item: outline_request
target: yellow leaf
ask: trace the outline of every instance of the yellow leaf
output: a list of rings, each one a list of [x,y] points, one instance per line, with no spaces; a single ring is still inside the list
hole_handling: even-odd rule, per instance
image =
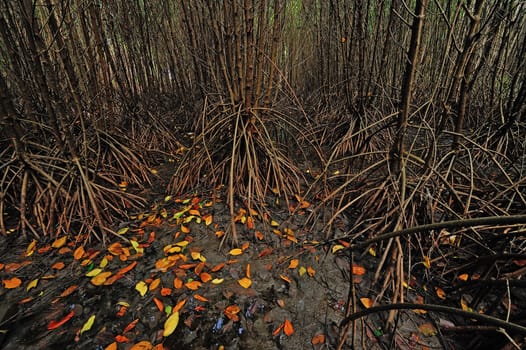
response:
[[[140,294],[143,298],[146,293],[148,289],[148,287],[144,281],[140,281],[136,284],[135,288]]]
[[[179,312],[174,312],[169,318],[165,321],[164,326],[163,337],[167,337],[173,333],[177,326],[179,321]]]
[[[243,250],[239,248],[235,248],[230,250],[229,254],[235,256],[241,255],[243,252]]]
[[[345,248],[343,245],[335,245],[331,248],[333,249],[331,250],[334,255],[336,252]]]
[[[307,272],[306,268],[303,266],[301,266],[298,270],[299,275],[302,276]]]
[[[12,278],[7,280],[2,280],[2,284],[3,283],[5,288],[8,289],[12,289],[16,288],[20,286],[22,282],[19,278],[15,277]]]
[[[105,268],[109,262],[107,258],[105,256],[101,261],[99,265],[101,269],[102,268]]]
[[[93,325],[94,321],[96,317],[96,315],[91,315],[87,321],[84,324],[81,329],[79,333],[80,335],[85,332],[90,330]]]
[[[39,279],[37,279],[39,278],[35,279],[28,283],[28,285],[26,287],[26,291],[30,291],[29,290],[36,287],[38,283]]]
[[[94,269],[85,274],[85,276],[89,277],[93,277],[97,275],[103,271],[101,268],[97,268],[95,269]]]
[[[376,251],[374,247],[370,247],[368,250],[369,254],[374,257],[376,257]]]
[[[423,323],[425,324],[421,324],[418,328],[421,333],[425,336],[433,336],[437,334],[437,331],[434,326],[430,323]]]
[[[34,238],[31,243],[28,246],[26,250],[26,256],[28,257],[32,255],[34,253],[36,245],[36,241]]]
[[[113,274],[112,273],[111,271],[105,271],[107,272],[102,272],[96,276],[91,279],[91,283],[97,286],[99,286],[103,284],[107,279],[109,277]]]
[[[200,252],[193,251],[192,253],[191,251],[191,256],[193,260],[199,260],[201,256]]]
[[[362,303],[365,308],[370,308],[373,304],[373,303],[372,299],[368,298],[360,298],[361,303]]]
[[[431,262],[429,257],[428,256],[424,256],[424,260],[423,262],[424,266],[428,269],[430,269],[431,265]]]
[[[129,227],[124,227],[120,229],[117,231],[118,232],[116,233],[121,235],[127,233],[129,231]]]
[[[138,254],[142,254],[144,251],[145,250],[141,247],[139,247],[140,244],[136,241],[135,240],[131,240],[130,242],[132,246],[136,252]]]
[[[63,246],[66,242],[67,238],[68,237],[64,236],[56,240],[52,243],[52,247],[55,248],[59,248]]]
[[[249,278],[245,277],[239,280],[238,279],[238,283],[244,288],[249,288],[251,286],[252,282]]]
[[[299,264],[299,259],[292,259],[289,264],[288,268],[291,269],[295,269]]]
[[[224,279],[223,278],[219,279],[220,278],[216,278],[212,280],[211,283],[216,285],[219,284],[223,283]]]
[[[275,221],[273,220],[272,219],[270,225],[274,227],[278,227],[279,225],[280,224]]]

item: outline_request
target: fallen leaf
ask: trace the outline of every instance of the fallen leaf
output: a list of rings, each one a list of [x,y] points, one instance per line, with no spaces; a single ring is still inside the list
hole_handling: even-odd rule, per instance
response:
[[[310,277],[314,277],[316,273],[316,270],[310,266],[307,267],[307,272]]]
[[[161,280],[162,279],[158,278],[154,280],[150,283],[149,287],[149,291],[153,291],[158,288],[159,284],[160,285]]]
[[[96,315],[91,315],[88,319],[84,324],[80,330],[79,333],[81,335],[85,332],[90,330],[92,327],[94,323],[94,321],[96,317]]]
[[[135,328],[135,327],[139,321],[139,319],[136,319],[131,322],[124,328],[123,333],[126,333],[130,331],[134,328]]]
[[[65,297],[73,293],[78,287],[78,285],[72,285],[62,292],[60,296],[63,297]]]
[[[289,319],[285,319],[284,324],[283,330],[284,330],[285,335],[290,336],[294,333],[294,329],[292,324]]]
[[[298,270],[298,274],[301,276],[303,276],[307,271],[305,267],[303,266],[301,266]]]
[[[286,282],[290,284],[291,282],[290,278],[284,275],[280,274],[280,278]]]
[[[370,308],[373,304],[373,300],[369,298],[367,298],[363,297],[365,298],[360,298],[361,303],[362,303],[365,308]]]
[[[352,271],[353,275],[358,275],[356,276],[364,275],[366,271],[365,268],[359,265],[352,264]]]
[[[344,249],[346,248],[342,245],[334,245],[332,248],[331,252],[334,254],[339,251],[343,249]]]
[[[18,277],[13,277],[13,278],[5,280],[2,280],[2,284],[3,283],[5,288],[7,289],[11,289],[18,288],[22,283],[21,279],[17,278]]]
[[[135,288],[140,294],[143,298],[144,297],[148,289],[148,288],[145,282],[144,281],[140,281],[136,284]]]
[[[272,219],[270,225],[274,227],[278,227],[279,225],[280,224],[275,221],[273,220]]]
[[[179,301],[173,309],[173,312],[178,312],[182,309],[186,302],[186,299],[182,299],[184,300]]]
[[[155,297],[153,297],[153,300],[159,310],[159,311],[163,312],[164,308],[164,303],[159,299]]]
[[[31,256],[34,252],[36,247],[36,239],[33,239],[31,243],[28,246],[26,250],[26,257],[27,257]]]
[[[188,282],[184,285],[189,289],[192,290],[196,290],[203,284],[200,281],[194,280],[192,281]]]
[[[220,284],[224,282],[224,279],[222,278],[216,278],[212,280],[211,283],[215,285]]]
[[[140,342],[133,345],[129,350],[153,350],[154,348],[152,344],[148,341],[144,340],[145,341],[140,341]]]
[[[93,277],[99,274],[103,271],[101,268],[98,268],[94,269],[85,274],[86,277]]]
[[[418,328],[421,333],[425,336],[433,336],[437,334],[437,331],[435,327],[430,323],[423,323],[425,324],[421,324]]]
[[[51,269],[60,270],[62,270],[65,266],[66,265],[62,262],[57,262],[51,266]]]
[[[177,289],[178,289],[182,288],[183,284],[183,282],[180,278],[176,277],[173,282],[174,287]]]
[[[208,226],[212,223],[213,219],[213,216],[210,214],[203,217],[206,227],[207,226]]]
[[[67,238],[68,237],[64,236],[60,238],[55,240],[52,244],[52,248],[59,248],[63,246],[66,242]]]
[[[445,300],[446,298],[446,294],[442,288],[438,287],[436,287],[435,290],[436,294],[440,299]]]
[[[163,287],[160,292],[161,296],[167,296],[171,295],[172,291],[170,288]]]
[[[284,327],[284,323],[281,324],[274,330],[272,334],[274,337],[278,335]]]
[[[194,299],[204,302],[208,302],[209,300],[203,296],[199,294],[194,294]]]
[[[295,269],[299,264],[299,259],[292,259],[289,264],[288,268],[291,269]]]
[[[107,272],[103,272],[94,277],[90,280],[91,283],[97,286],[100,286],[104,284],[108,277],[109,277],[113,274],[112,273],[111,271],[105,271]]]
[[[264,240],[264,236],[263,233],[262,233],[259,231],[255,231],[255,233],[254,234],[257,239],[261,241]]]
[[[428,256],[424,256],[424,260],[423,262],[424,266],[428,269],[430,269],[431,265],[431,261],[429,257]]]
[[[130,342],[130,339],[127,337],[123,335],[117,335],[116,334],[115,339],[118,343],[126,343]]]
[[[122,235],[128,232],[129,231],[129,227],[123,227],[117,231],[117,234]]]
[[[177,311],[172,313],[165,322],[164,324],[163,337],[167,337],[173,333],[177,326],[179,322],[179,312]]]
[[[239,280],[238,279],[238,283],[244,288],[249,288],[251,286],[252,282],[249,278],[245,277]]]
[[[459,274],[458,279],[460,279],[462,281],[467,281],[469,277],[469,274],[465,273],[460,275]]]
[[[106,350],[116,350],[118,349],[117,342],[112,342],[112,343],[108,345],[105,349]]]
[[[216,272],[221,270],[225,265],[225,263],[220,263],[216,265],[209,271],[213,272]]]
[[[233,248],[235,249],[231,249],[229,252],[230,255],[235,256],[241,255],[243,252],[243,250],[239,248]]]
[[[26,287],[26,291],[30,291],[29,290],[36,287],[38,283],[39,279],[37,279],[39,278],[35,279],[28,283],[28,285]]]
[[[203,272],[199,275],[201,280],[204,283],[206,283],[212,280],[212,276],[209,274],[205,272]]]
[[[319,334],[317,335],[316,335],[312,338],[311,343],[314,345],[323,344],[325,341],[325,335],[323,334]]]
[[[61,326],[71,319],[74,315],[74,311],[70,311],[62,320],[58,321],[53,321],[55,320],[50,321],[47,327],[48,330],[53,330],[60,327]]]

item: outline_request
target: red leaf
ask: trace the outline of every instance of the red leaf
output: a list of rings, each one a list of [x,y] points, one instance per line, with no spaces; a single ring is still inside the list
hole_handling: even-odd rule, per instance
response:
[[[48,330],[53,330],[60,327],[61,326],[71,319],[74,315],[74,312],[72,311],[66,315],[62,320],[58,321],[53,321],[55,320],[50,321],[47,327]]]

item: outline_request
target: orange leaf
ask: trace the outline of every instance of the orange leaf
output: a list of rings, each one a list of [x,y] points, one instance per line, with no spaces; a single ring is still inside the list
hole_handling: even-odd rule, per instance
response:
[[[65,297],[73,293],[78,287],[77,285],[72,285],[62,292],[60,296],[63,297]]]
[[[209,215],[204,216],[205,224],[207,226],[208,226],[212,223],[213,219],[213,216],[209,214]]]
[[[290,278],[284,275],[281,275],[280,273],[280,278],[286,282],[290,284],[291,282]]]
[[[245,277],[239,280],[238,279],[238,283],[244,288],[249,288],[251,286],[252,282],[249,278]]]
[[[440,299],[445,300],[446,298],[446,294],[442,288],[438,287],[436,287],[435,290],[436,294]]]
[[[125,276],[122,274],[116,273],[118,274],[113,275],[106,279],[103,284],[106,285],[111,285],[115,282]]]
[[[73,255],[75,260],[79,260],[85,255],[85,251],[83,246],[78,246],[80,247],[76,248]]]
[[[62,255],[63,254],[65,254],[71,252],[71,249],[68,247],[63,247],[59,249],[58,253]]]
[[[255,227],[253,219],[250,215],[247,219],[247,228],[250,229],[254,229]]]
[[[163,296],[167,296],[171,295],[172,291],[170,288],[163,287],[161,290],[160,294]]]
[[[270,255],[272,252],[272,248],[268,247],[264,249],[258,254],[258,257],[264,257]]]
[[[202,271],[205,266],[205,263],[203,262],[201,262],[195,267],[194,271],[196,275],[200,275]]]
[[[225,263],[220,263],[216,265],[211,269],[211,272],[216,272],[222,269],[225,265]]]
[[[132,330],[137,324],[139,320],[140,319],[136,319],[131,322],[124,328],[123,333],[126,333]]]
[[[369,298],[367,298],[363,297],[365,298],[360,298],[361,303],[363,304],[365,308],[370,308],[373,304],[373,300]]]
[[[116,315],[118,317],[122,317],[126,313],[127,307],[125,306],[121,306],[119,310]]]
[[[314,277],[315,273],[316,275],[316,270],[310,266],[307,267],[307,272],[310,277]]]
[[[352,267],[352,271],[353,275],[364,275],[366,271],[364,267],[358,265],[354,265],[353,263]]]
[[[182,288],[183,284],[183,282],[180,278],[176,277],[174,280],[173,284],[176,289],[178,289]]]
[[[197,300],[204,302],[208,302],[209,300],[203,296],[198,294],[194,294],[194,298]]]
[[[272,334],[273,336],[277,336],[284,327],[284,323],[281,324],[274,330]]]
[[[163,302],[159,299],[155,297],[153,297],[153,299],[156,305],[159,310],[159,311],[163,312],[164,308],[164,306]]]
[[[325,341],[325,335],[323,334],[319,334],[317,335],[316,335],[312,338],[311,343],[314,345],[323,344]]]
[[[133,262],[127,266],[118,271],[117,274],[122,275],[123,275],[131,270],[137,265],[137,261],[135,261]]]
[[[262,241],[264,239],[264,235],[259,231],[255,231],[255,236],[258,240]]]
[[[188,289],[192,290],[196,290],[200,287],[202,283],[200,281],[194,280],[189,282],[188,281],[185,285]]]
[[[225,308],[225,312],[231,313],[232,314],[236,314],[240,312],[241,310],[239,306],[234,304],[235,305],[230,305]]]
[[[294,332],[294,329],[292,324],[289,319],[285,319],[284,324],[284,329],[283,327],[284,332],[287,336],[291,336]]]
[[[13,289],[19,287],[22,283],[21,279],[17,278],[18,277],[13,277],[13,278],[5,280],[2,280],[2,284],[3,283],[5,288],[8,289]]]
[[[187,226],[183,225],[181,225],[181,232],[185,233],[189,233],[190,231],[190,230]]]
[[[149,291],[153,291],[153,290],[157,289],[161,281],[161,280],[162,279],[158,278],[154,280],[150,283],[149,287]]]
[[[172,313],[178,312],[182,309],[186,302],[186,299],[182,299],[184,300],[179,301],[174,308],[173,307]]]
[[[65,236],[62,237],[57,239],[53,242],[51,246],[54,248],[60,248],[66,243],[67,237]]]
[[[133,345],[129,350],[153,350],[154,348],[152,344],[148,341],[144,340],[145,341],[140,341],[140,342]]]
[[[288,268],[291,269],[295,269],[299,264],[299,259],[292,259],[289,264]]]
[[[465,273],[460,275],[459,274],[458,279],[460,279],[462,281],[467,281],[469,277],[469,275]]]
[[[112,343],[108,345],[105,349],[106,350],[116,350],[118,349],[117,342],[112,342]]]
[[[117,335],[116,334],[115,339],[118,343],[126,343],[130,342],[130,339],[123,335]]]
[[[251,277],[251,267],[249,263],[247,263],[246,270],[246,277],[250,279]]]
[[[62,262],[57,262],[50,267],[53,269],[58,270],[62,270],[65,266],[66,265]]]
[[[203,272],[200,274],[200,278],[203,283],[206,283],[210,281],[211,279],[212,281],[212,276],[209,274],[205,272]]]
[[[102,272],[91,279],[91,283],[97,286],[99,286],[103,285],[106,281],[108,277],[112,275],[112,272],[110,271],[105,271],[107,272]]]
[[[74,315],[74,312],[72,311],[66,315],[62,320],[58,321],[53,321],[55,320],[50,321],[47,327],[48,330],[53,330],[60,327],[61,326],[71,319]]]

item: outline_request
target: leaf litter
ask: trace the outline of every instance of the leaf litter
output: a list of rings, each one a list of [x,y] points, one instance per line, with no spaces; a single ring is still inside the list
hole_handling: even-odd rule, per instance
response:
[[[306,339],[314,345],[330,342],[331,338],[323,325],[326,319],[336,322],[344,317],[344,309],[339,302],[347,297],[348,285],[331,258],[346,251],[345,241],[327,247],[309,240],[308,234],[300,229],[303,218],[296,218],[294,223],[283,224],[284,216],[264,219],[252,209],[239,208],[235,221],[246,231],[239,246],[220,251],[218,244],[228,224],[227,208],[219,198],[191,196],[187,198],[168,198],[152,207],[150,211],[138,214],[134,220],[116,232],[124,238],[107,246],[88,247],[77,243],[83,241],[83,237],[60,236],[47,243],[34,240],[10,261],[2,258],[0,270],[4,292],[17,305],[33,305],[29,320],[47,320],[43,328],[36,322],[24,332],[21,327],[14,338],[18,343],[7,343],[7,349],[41,347],[63,344],[65,349],[81,349],[88,343],[104,349],[121,349],[121,345],[128,344],[130,349],[170,349],[198,343],[206,347],[239,344],[240,348],[275,348],[277,342],[282,349],[297,349]],[[33,270],[34,275],[18,273],[34,262],[50,265],[46,274]],[[370,271],[366,266],[353,264],[352,273],[361,276]],[[298,197],[298,208],[308,208],[310,203]],[[47,330],[47,335],[35,337],[31,334],[42,334]]]

